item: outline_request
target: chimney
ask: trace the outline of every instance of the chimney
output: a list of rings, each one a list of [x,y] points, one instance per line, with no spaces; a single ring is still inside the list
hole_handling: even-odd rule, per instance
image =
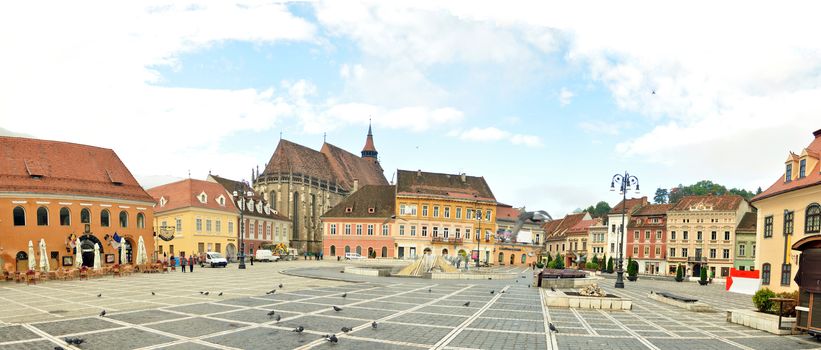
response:
[[[817,130],[813,133],[813,134],[815,138],[820,138],[821,136],[821,129]]]
[[[352,193],[357,191],[359,186],[359,181],[358,179],[354,179],[353,182],[353,188]]]
[[[461,179],[461,182],[464,183],[466,182],[466,175],[465,173],[461,173],[460,175]]]
[[[420,177],[422,176],[422,173],[420,168],[417,172],[417,176]]]

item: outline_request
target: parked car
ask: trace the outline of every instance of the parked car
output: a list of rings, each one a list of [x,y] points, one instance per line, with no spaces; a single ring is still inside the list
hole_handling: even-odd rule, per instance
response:
[[[260,249],[256,251],[255,256],[255,260],[258,261],[264,261],[269,262],[274,261],[274,262],[280,259],[281,258],[277,255],[273,255],[273,254],[270,250],[264,249]]]
[[[226,267],[228,263],[227,259],[220,254],[221,253],[211,252],[207,252],[206,255],[205,265],[210,265],[210,267],[218,267],[216,266]]]
[[[353,260],[364,259],[364,257],[357,253],[345,253],[345,259],[348,260]]]

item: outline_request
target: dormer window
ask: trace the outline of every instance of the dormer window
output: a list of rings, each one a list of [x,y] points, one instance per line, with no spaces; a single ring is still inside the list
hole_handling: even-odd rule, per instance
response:
[[[786,165],[785,178],[785,182],[790,182],[792,177],[792,164],[788,164]]]
[[[799,163],[799,178],[804,178],[806,173],[806,159],[801,159]]]
[[[352,211],[352,207],[346,207],[345,210],[346,213],[351,213]]]
[[[217,203],[221,206],[225,206],[225,197],[221,195],[217,198]]]
[[[204,204],[207,203],[207,194],[206,194],[203,192],[199,194],[198,197],[197,197],[200,202]]]
[[[369,208],[368,209],[368,213],[375,213],[375,208],[371,207]]]
[[[164,197],[161,197],[159,202],[161,207],[164,207],[166,205],[167,201]]]

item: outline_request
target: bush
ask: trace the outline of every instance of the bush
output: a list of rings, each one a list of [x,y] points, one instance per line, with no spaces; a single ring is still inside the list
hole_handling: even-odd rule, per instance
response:
[[[587,262],[585,265],[585,269],[592,270],[596,270],[598,267],[599,266],[597,262]]]
[[[793,299],[794,301],[793,303],[785,302],[783,304],[782,316],[787,317],[796,317],[795,306],[798,305],[799,291],[795,291],[793,292],[782,292],[775,295],[779,298],[784,298]],[[780,307],[773,302],[773,313],[778,315],[778,307]]]
[[[678,282],[682,282],[684,278],[683,274],[683,270],[682,265],[678,265],[676,272],[676,275],[675,280]]]
[[[700,270],[700,279],[702,282],[706,282],[707,280],[707,269],[706,267],[702,267]]]
[[[545,265],[541,262],[537,262],[536,265],[536,267],[540,269],[544,268]]]
[[[628,262],[627,270],[628,276],[632,276],[633,277],[637,276],[639,267],[637,261],[633,260],[630,258]]]
[[[546,260],[548,263],[548,265],[550,261],[551,262],[553,260],[551,254],[549,253],[547,253]]]
[[[611,256],[608,260],[607,265],[607,271],[608,273],[612,273],[614,272],[613,259]]]
[[[564,260],[561,254],[557,254],[555,261],[555,268],[558,269],[564,269],[565,267]]]
[[[760,312],[773,313],[774,302],[769,299],[776,297],[775,293],[767,288],[763,288],[756,292],[752,299],[755,306]]]

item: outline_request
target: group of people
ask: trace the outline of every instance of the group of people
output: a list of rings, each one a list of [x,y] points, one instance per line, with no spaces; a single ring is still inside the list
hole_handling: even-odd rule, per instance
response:
[[[169,262],[171,266],[176,266],[178,261],[182,272],[185,273],[187,268],[188,266],[189,272],[193,273],[194,265],[200,263],[205,258],[192,255],[189,255],[187,258],[184,254],[179,257],[171,256]]]

